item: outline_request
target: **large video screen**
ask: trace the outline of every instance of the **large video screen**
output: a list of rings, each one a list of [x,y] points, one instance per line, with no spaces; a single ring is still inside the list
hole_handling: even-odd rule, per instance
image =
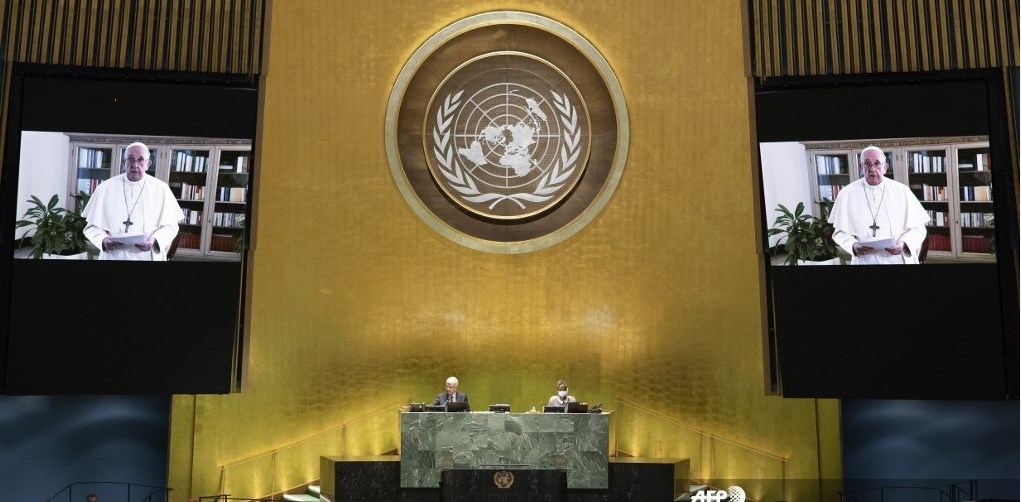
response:
[[[996,260],[992,159],[987,135],[955,137],[876,138],[860,140],[796,141],[759,143],[759,155],[771,266],[830,265],[988,263]]]
[[[230,392],[239,375],[244,280],[253,184],[256,172],[253,153],[258,101],[255,83],[243,77],[211,81],[204,75],[127,72],[87,73],[33,65],[16,65],[13,70],[3,164],[0,267],[5,343],[1,388],[7,394],[137,394]]]
[[[907,79],[832,78],[820,83],[760,83],[755,95],[759,149],[762,252],[767,270],[769,327],[768,350],[773,388],[786,397],[942,399],[994,399],[1017,398],[1017,289],[1011,260],[997,259],[1016,252],[1017,218],[1005,130],[1008,108],[995,97],[1005,88],[995,75],[957,73]]]
[[[228,138],[177,137],[36,131],[22,131],[19,167],[14,259],[131,260],[149,262],[239,260],[243,250],[251,161],[251,141]]]

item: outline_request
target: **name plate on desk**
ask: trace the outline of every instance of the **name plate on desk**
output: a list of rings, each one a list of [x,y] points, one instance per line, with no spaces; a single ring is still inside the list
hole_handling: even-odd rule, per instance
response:
[[[451,469],[473,469],[503,466],[538,469],[562,469],[567,472],[567,488],[604,489],[608,483],[609,414],[462,413],[401,413],[401,488],[434,488],[439,486],[441,471]]]

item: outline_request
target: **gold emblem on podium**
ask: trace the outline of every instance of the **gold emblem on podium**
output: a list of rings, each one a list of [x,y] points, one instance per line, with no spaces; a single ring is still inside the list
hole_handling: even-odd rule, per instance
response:
[[[508,471],[497,471],[494,475],[493,481],[495,486],[500,489],[508,489],[513,485],[514,481],[514,476],[512,472]]]
[[[622,175],[628,147],[628,119],[622,91],[610,67],[592,43],[568,27],[551,19],[525,12],[501,11],[481,14],[457,21],[431,36],[409,59],[393,86],[386,116],[386,148],[391,171],[403,197],[422,220],[446,237],[470,248],[499,253],[519,253],[544,248],[570,237],[596,217],[609,200]]]

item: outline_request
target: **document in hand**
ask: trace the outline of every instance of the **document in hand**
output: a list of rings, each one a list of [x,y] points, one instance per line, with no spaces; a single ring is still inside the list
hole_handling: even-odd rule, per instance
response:
[[[119,235],[113,235],[109,238],[114,242],[120,243],[126,245],[130,245],[141,244],[145,241],[146,235],[144,234],[123,234]]]
[[[896,239],[891,237],[889,238],[876,238],[860,241],[860,245],[864,246],[879,250],[884,250],[887,248],[895,247],[896,243]]]

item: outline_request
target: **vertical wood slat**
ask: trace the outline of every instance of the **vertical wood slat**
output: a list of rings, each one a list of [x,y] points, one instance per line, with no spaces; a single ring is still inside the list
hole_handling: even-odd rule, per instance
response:
[[[766,53],[767,65],[773,72],[779,74],[777,66],[778,54],[778,41],[777,30],[778,24],[776,21],[776,11],[774,3],[766,0],[767,8],[765,12],[765,21],[767,38]]]
[[[753,0],[748,3],[756,32],[752,38],[753,74],[758,77],[917,71],[933,71],[1016,66],[1018,62],[1018,15],[1016,2],[996,0]],[[243,16],[234,15],[233,22],[239,27],[245,26]],[[228,53],[232,59],[242,47],[234,46]],[[229,5],[238,0],[222,0]]]
[[[870,10],[871,0],[861,0],[859,7],[860,18],[858,31],[861,33],[860,47],[861,51],[860,63],[861,71],[865,73],[873,73],[875,70],[873,62],[874,53],[873,36],[874,32],[871,27],[871,19],[875,16],[870,16]]]
[[[204,72],[254,75],[260,72],[262,41],[262,22],[266,0],[0,0],[0,58],[6,62],[27,62],[73,66]]]
[[[937,17],[940,22],[938,29],[942,36],[942,41],[940,45],[940,67],[945,69],[950,65],[951,61],[950,47],[952,42],[951,38],[950,21],[948,15],[946,0],[937,0],[936,8],[937,12]]]
[[[751,63],[751,67],[756,68],[766,68],[766,50],[755,50],[758,48],[768,47],[766,40],[766,17],[763,13],[763,0],[753,0],[751,3],[751,17],[749,20],[750,25],[756,28],[755,39],[752,39],[751,46],[752,57],[756,60]]]
[[[826,13],[829,24],[827,28],[829,34],[828,38],[829,42],[829,49],[825,55],[827,63],[826,68],[828,68],[827,73],[840,73],[835,62],[839,60],[839,52],[837,40],[836,17],[836,9],[834,4],[834,0],[822,0]]]

